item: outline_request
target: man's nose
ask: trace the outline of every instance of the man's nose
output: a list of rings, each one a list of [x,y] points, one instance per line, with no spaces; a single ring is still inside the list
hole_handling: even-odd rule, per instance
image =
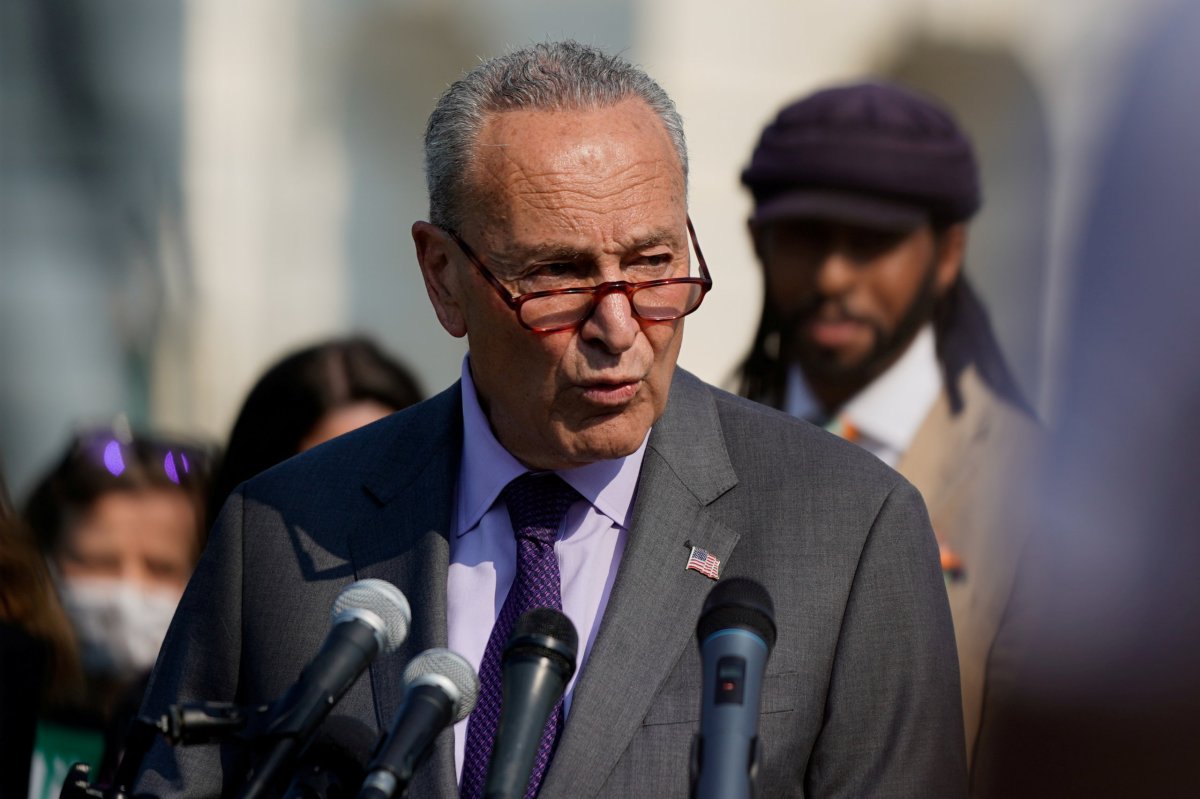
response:
[[[640,328],[639,322],[633,313],[630,299],[624,292],[614,291],[600,299],[591,315],[581,328],[581,335],[587,340],[598,344],[608,351],[615,354],[623,352],[632,347]]]
[[[819,293],[826,296],[838,296],[846,293],[853,287],[856,273],[855,264],[842,248],[831,247],[825,254],[817,267],[816,278],[816,283]]]

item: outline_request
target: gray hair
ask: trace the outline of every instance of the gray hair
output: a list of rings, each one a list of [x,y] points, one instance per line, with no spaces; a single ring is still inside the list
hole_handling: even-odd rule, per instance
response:
[[[660,117],[678,155],[686,181],[688,160],[682,121],[669,95],[642,70],[619,58],[574,41],[540,43],[481,63],[444,91],[427,123],[425,138],[425,164],[431,223],[444,228],[457,229],[461,223],[464,177],[470,174],[475,143],[490,113],[517,110],[560,110],[605,108],[632,97],[641,99]]]

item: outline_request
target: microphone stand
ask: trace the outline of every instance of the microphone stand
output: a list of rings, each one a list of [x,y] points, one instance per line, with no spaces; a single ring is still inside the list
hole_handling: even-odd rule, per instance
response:
[[[142,717],[135,718],[111,785],[91,785],[91,767],[83,762],[72,763],[58,799],[131,799],[133,783],[148,752],[158,735],[162,735],[171,745],[192,745],[224,742],[238,737],[250,746],[267,733],[256,730],[254,723],[266,716],[270,706],[264,705],[248,708],[225,702],[203,702],[172,705],[166,714],[157,719]]]

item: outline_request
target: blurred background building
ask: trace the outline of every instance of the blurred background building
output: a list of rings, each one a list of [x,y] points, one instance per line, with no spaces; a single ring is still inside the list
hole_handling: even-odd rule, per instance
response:
[[[456,379],[463,345],[443,333],[429,308],[414,257],[408,226],[426,213],[420,142],[425,119],[439,92],[480,57],[536,40],[571,37],[624,53],[658,79],[680,106],[691,146],[691,212],[717,284],[701,312],[690,319],[681,364],[711,382],[726,382],[752,335],[761,297],[760,277],[744,226],[751,202],[737,181],[759,130],[781,105],[823,84],[875,74],[894,77],[936,94],[957,112],[982,154],[985,207],[973,229],[968,269],[993,311],[999,336],[1025,388],[1044,412],[1051,407],[1071,279],[1072,246],[1098,145],[1127,56],[1159,12],[1161,3],[1142,0],[844,0],[839,2],[632,0],[361,0],[204,0],[0,0],[0,452],[15,496],[22,497],[76,424],[124,413],[137,425],[223,438],[254,377],[282,353],[320,338],[353,330],[368,332],[404,358],[431,393]]]

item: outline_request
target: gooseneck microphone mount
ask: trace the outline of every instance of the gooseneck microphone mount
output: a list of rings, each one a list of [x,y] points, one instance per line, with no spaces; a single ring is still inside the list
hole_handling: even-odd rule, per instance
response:
[[[257,799],[277,795],[330,710],[379,654],[394,652],[406,640],[412,612],[401,590],[384,580],[366,579],[350,584],[339,594],[331,610],[332,626],[319,650],[284,696],[269,704],[243,706],[225,702],[198,702],[173,705],[159,718],[136,718],[124,754],[111,786],[89,785],[89,767],[82,763],[71,766],[59,799],[126,799],[132,795],[133,782],[154,740],[160,735],[173,745],[234,742],[249,752],[251,765],[243,780],[239,799]]]

